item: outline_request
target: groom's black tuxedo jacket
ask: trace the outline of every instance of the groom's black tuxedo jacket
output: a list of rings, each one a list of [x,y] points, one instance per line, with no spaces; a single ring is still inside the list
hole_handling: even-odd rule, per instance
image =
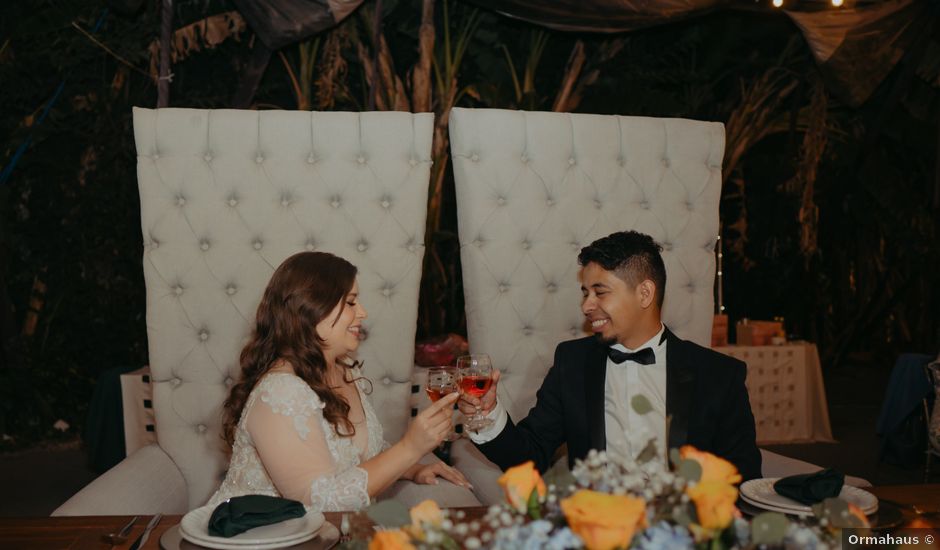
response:
[[[515,425],[510,417],[506,426],[494,440],[478,446],[483,453],[503,470],[533,459],[542,473],[551,466],[552,457],[561,444],[567,443],[569,467],[577,459],[586,457],[590,449],[606,450],[605,411],[605,384],[608,348],[593,337],[562,342],[556,349],[554,363],[537,394],[537,402],[525,419]],[[726,459],[735,464],[745,480],[761,477],[761,456],[755,441],[755,425],[745,384],[746,366],[743,362],[677,337],[666,328],[665,332],[667,369],[666,414],[671,418],[668,431],[669,449],[688,444]],[[630,364],[617,368],[631,368]]]

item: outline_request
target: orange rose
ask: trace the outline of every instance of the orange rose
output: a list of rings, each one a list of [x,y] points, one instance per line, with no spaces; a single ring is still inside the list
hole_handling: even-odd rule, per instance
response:
[[[440,526],[443,520],[442,512],[438,505],[435,501],[428,499],[411,508],[410,515],[414,527],[420,528],[422,524],[428,523],[436,526]]]
[[[518,466],[508,469],[498,480],[499,485],[503,487],[507,500],[511,506],[520,512],[526,512],[528,508],[528,503],[533,491],[537,491],[539,498],[545,497],[547,490],[544,482],[536,469],[533,461],[529,461]]]
[[[588,550],[612,550],[616,548],[628,548],[637,529],[646,527],[646,505],[643,500],[629,496],[606,494],[588,490],[580,490],[570,497],[562,500],[560,506],[572,531],[583,540]]]
[[[861,509],[857,505],[847,502],[848,510],[850,514],[856,517],[860,521],[862,526],[866,528],[870,527],[870,523],[867,517]]]
[[[735,503],[739,492],[734,486],[718,481],[703,481],[687,489],[686,492],[695,505],[698,519],[698,524],[705,528],[718,531],[722,530],[730,524],[736,511]]]
[[[742,478],[737,469],[733,464],[708,452],[701,451],[690,445],[684,445],[679,450],[682,459],[689,459],[697,461],[702,469],[702,476],[699,482],[703,482],[716,481],[728,484],[736,484],[741,482]]]
[[[368,550],[416,550],[415,546],[411,544],[410,540],[407,534],[400,530],[384,530],[376,532],[369,544]]]

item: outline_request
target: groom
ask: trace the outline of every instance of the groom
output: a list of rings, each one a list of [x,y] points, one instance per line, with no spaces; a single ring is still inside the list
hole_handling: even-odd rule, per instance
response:
[[[689,444],[733,462],[745,480],[761,477],[761,456],[755,442],[755,427],[745,384],[745,363],[676,337],[661,321],[666,275],[660,247],[649,235],[631,231],[611,234],[582,249],[579,257],[583,312],[595,336],[564,342],[556,347],[553,367],[549,370],[537,395],[537,401],[527,417],[515,424],[495,396],[500,373],[494,370],[494,384],[481,399],[465,396],[459,404],[465,415],[480,408],[494,424],[469,436],[481,451],[503,470],[532,459],[541,472],[547,470],[558,447],[567,442],[569,467],[592,448],[635,458],[652,436],[658,439],[660,451],[668,436],[668,449]],[[631,405],[636,395],[644,396],[653,410],[641,415]]]

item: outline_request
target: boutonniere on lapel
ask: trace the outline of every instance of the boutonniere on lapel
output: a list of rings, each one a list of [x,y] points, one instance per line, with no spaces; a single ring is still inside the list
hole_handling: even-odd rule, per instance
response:
[[[637,462],[642,464],[658,456],[662,457],[663,463],[667,463],[666,444],[660,452],[655,438],[650,438],[642,448],[642,450],[637,456]],[[650,413],[653,409],[652,405],[646,396],[639,394],[635,394],[631,399],[630,406],[638,415],[645,415]],[[665,442],[670,441],[669,437],[669,433],[672,415],[667,413],[665,419],[666,430],[665,431]]]

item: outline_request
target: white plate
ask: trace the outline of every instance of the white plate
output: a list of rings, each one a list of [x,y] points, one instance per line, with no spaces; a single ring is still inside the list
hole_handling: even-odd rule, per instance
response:
[[[191,511],[184,516],[180,523],[180,533],[183,538],[198,545],[219,549],[259,550],[289,546],[312,539],[324,522],[324,517],[321,513],[308,511],[304,516],[269,525],[254,528],[232,537],[215,537],[208,534],[208,523],[215,507],[207,505]]]
[[[805,505],[778,494],[773,487],[774,483],[781,478],[762,478],[747,481],[740,486],[740,493],[745,500],[752,504],[764,507],[771,506],[776,508],[789,510],[789,513],[812,513],[812,506]],[[876,512],[878,508],[878,499],[873,494],[853,486],[843,485],[839,497],[861,509],[864,514],[870,515]]]
[[[747,504],[757,509],[783,513],[787,515],[804,516],[809,516],[813,515],[811,509],[810,512],[793,510],[793,509],[774,506],[761,503],[751,500],[742,494],[741,499]]]

